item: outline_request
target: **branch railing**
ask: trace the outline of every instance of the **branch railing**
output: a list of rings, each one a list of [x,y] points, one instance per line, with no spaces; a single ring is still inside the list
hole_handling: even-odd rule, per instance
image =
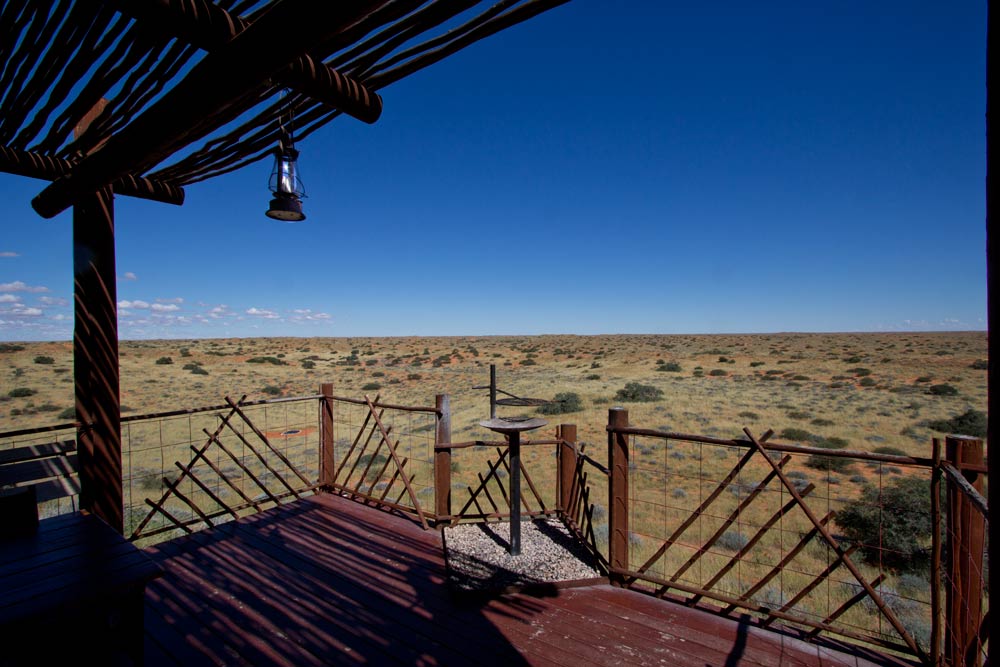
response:
[[[948,437],[946,457],[922,458],[769,442],[772,432],[730,440],[631,427],[625,410],[613,409],[608,419],[609,571],[613,583],[707,607],[724,614],[750,614],[755,623],[835,645],[860,644],[910,655],[925,663],[978,666],[987,661],[984,537],[989,512],[981,493],[985,467],[981,440]],[[942,478],[948,483],[945,562],[941,558],[940,528],[944,523],[939,494]]]

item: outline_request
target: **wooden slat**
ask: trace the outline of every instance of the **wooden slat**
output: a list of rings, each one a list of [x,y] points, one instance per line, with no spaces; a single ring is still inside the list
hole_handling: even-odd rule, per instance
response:
[[[0,465],[5,465],[27,460],[68,454],[76,451],[76,446],[75,441],[71,440],[18,447],[12,449],[0,450]]]
[[[78,469],[78,457],[75,453],[70,455],[24,461],[0,467],[0,486],[19,484],[55,477],[68,477],[76,473]]]
[[[78,474],[67,477],[61,477],[32,484],[36,491],[36,500],[40,503],[80,494],[80,483]]]

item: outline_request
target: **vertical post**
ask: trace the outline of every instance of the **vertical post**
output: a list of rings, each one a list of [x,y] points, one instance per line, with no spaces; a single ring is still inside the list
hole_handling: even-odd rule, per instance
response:
[[[496,417],[497,397],[496,364],[490,364],[490,419],[495,419]]]
[[[941,600],[942,574],[942,552],[941,527],[942,523],[941,498],[941,442],[939,438],[932,438],[932,458],[933,464],[930,489],[931,495],[932,529],[931,574],[931,614],[932,618],[930,644],[930,656],[933,667],[941,665],[942,656],[941,627],[944,618],[942,614]]]
[[[321,439],[319,468],[320,472],[319,483],[324,486],[330,486],[334,483],[335,463],[335,449],[333,403],[333,383],[321,383],[320,392],[322,396],[320,400],[320,419]]]
[[[953,666],[977,667],[980,663],[979,646],[979,628],[982,621],[982,595],[983,587],[982,570],[984,546],[985,521],[958,486],[948,481],[948,531],[952,542],[948,551],[947,624],[945,653],[946,661]],[[965,470],[966,466],[982,466],[984,461],[982,440],[961,436],[946,436],[946,459],[981,493],[983,489],[983,480],[979,473]]]
[[[569,513],[572,503],[571,495],[574,487],[573,481],[577,465],[577,456],[575,447],[576,439],[576,426],[572,424],[562,424],[557,427],[557,439],[561,441],[558,447],[558,465],[559,469],[558,480],[558,509],[565,513]]]
[[[610,408],[608,416],[608,459],[610,472],[609,481],[609,559],[612,583],[622,585],[624,578],[621,574],[615,574],[615,570],[627,570],[629,565],[628,468],[628,436],[616,430],[628,427],[628,411],[622,408]]]
[[[434,454],[435,502],[435,510],[438,524],[451,520],[451,464],[452,450],[448,448],[438,449],[437,446],[451,443],[451,431],[450,396],[446,394],[438,394],[435,401],[436,415],[435,449]]]
[[[113,195],[110,186],[80,199],[73,208],[74,316],[74,348],[75,409],[78,421],[82,424],[79,435],[79,471],[81,483],[80,505],[98,516],[119,532],[124,532],[122,474],[122,449],[120,425],[119,364]]]
[[[509,452],[510,463],[509,492],[511,509],[510,524],[510,554],[517,557],[520,553],[521,539],[521,529],[520,448],[520,432],[515,430],[509,433]]]

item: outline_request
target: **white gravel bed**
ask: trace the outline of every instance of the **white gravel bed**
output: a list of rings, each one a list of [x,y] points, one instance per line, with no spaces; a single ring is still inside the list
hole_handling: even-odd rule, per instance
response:
[[[443,529],[451,586],[462,591],[485,591],[527,586],[535,584],[591,578],[601,576],[589,554],[557,518],[521,523],[521,554],[513,557],[509,552],[509,522],[482,524],[465,524]]]

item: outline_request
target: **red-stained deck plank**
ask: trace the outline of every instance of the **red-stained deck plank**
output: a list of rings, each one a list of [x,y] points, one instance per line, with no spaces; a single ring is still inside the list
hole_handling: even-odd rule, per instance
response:
[[[299,665],[382,664],[463,665],[478,664],[582,667],[590,665],[671,665],[677,667],[715,665],[814,667],[859,667],[871,663],[634,592],[605,585],[550,590],[544,595],[508,594],[481,601],[455,596],[448,590],[440,533],[422,530],[416,523],[334,495],[322,494],[148,549],[148,553],[164,567],[167,574],[147,587],[147,664],[192,667],[201,664]]]

